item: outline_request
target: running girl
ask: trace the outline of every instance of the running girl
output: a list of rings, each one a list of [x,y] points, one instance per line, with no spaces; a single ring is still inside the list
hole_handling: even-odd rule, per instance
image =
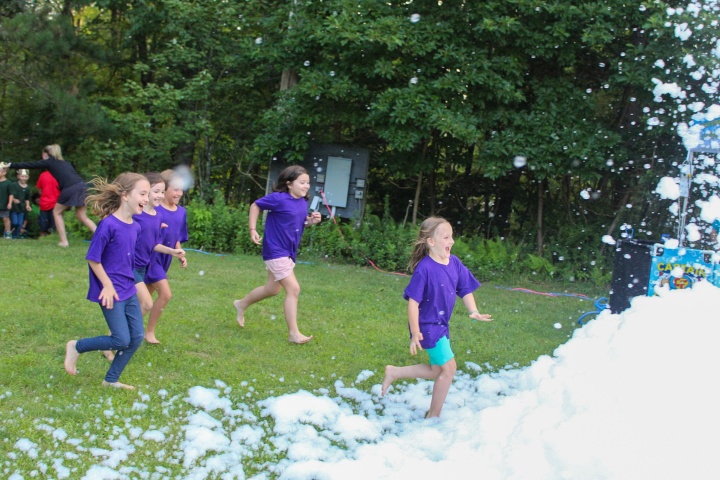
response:
[[[133,270],[135,248],[140,227],[133,219],[133,215],[140,214],[148,201],[149,183],[144,176],[136,173],[122,173],[110,184],[99,178],[94,181],[94,187],[97,192],[86,199],[95,214],[102,218],[92,239],[86,256],[89,266],[89,288],[87,299],[99,303],[111,335],[67,341],[64,367],[68,374],[77,375],[76,365],[80,354],[89,351],[117,351],[103,382],[103,386],[127,389],[135,389],[130,385],[120,383],[119,378],[143,339],[143,326],[142,313],[136,292]]]
[[[491,315],[478,313],[473,292],[480,284],[458,258],[450,253],[454,243],[451,224],[441,217],[429,217],[422,224],[410,258],[409,266],[412,276],[403,296],[408,302],[408,323],[410,334],[410,355],[416,355],[418,349],[426,349],[430,363],[399,367],[386,365],[381,392],[384,396],[394,380],[405,378],[434,379],[434,384],[430,408],[425,417],[439,417],[456,371],[456,362],[450,344],[449,321],[455,305],[456,295],[461,298],[470,318],[482,321],[491,321]]]
[[[188,240],[187,211],[179,203],[183,195],[183,180],[171,170],[166,170],[161,174],[167,185],[162,201],[156,208],[160,222],[165,225],[162,229],[161,237],[162,245],[173,250],[181,250],[181,244]],[[156,251],[152,255],[145,277],[145,282],[150,293],[157,292],[157,297],[150,311],[145,339],[148,343],[159,344],[155,334],[155,330],[160,317],[172,297],[171,291],[167,276],[173,257]],[[187,266],[187,260],[183,254],[178,257],[183,269]]]
[[[150,184],[149,201],[145,204],[143,212],[132,217],[140,226],[140,232],[136,246],[134,266],[134,272],[138,298],[142,309],[143,315],[150,311],[153,305],[152,297],[145,282],[145,278],[148,266],[151,261],[153,252],[173,256],[179,258],[185,255],[184,250],[168,247],[162,244],[162,222],[156,208],[163,201],[166,185],[160,173],[150,172],[145,175]]]
[[[254,289],[243,298],[233,302],[237,312],[237,321],[242,328],[245,322],[244,313],[248,307],[264,299],[278,294],[281,289],[285,289],[284,312],[289,333],[288,340],[292,343],[301,344],[309,342],[313,337],[303,335],[299,330],[297,322],[297,310],[300,291],[300,287],[294,272],[295,261],[301,238],[305,225],[313,225],[322,221],[319,211],[308,215],[307,199],[310,181],[307,171],[302,166],[291,166],[284,169],[280,174],[273,193],[258,200],[251,205],[249,212],[249,228],[252,241],[257,244],[262,243],[262,255],[269,275],[265,284]],[[268,210],[264,239],[258,234],[256,227],[258,218],[262,210]]]

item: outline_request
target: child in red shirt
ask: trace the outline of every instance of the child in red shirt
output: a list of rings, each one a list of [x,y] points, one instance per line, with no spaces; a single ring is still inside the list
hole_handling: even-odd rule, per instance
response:
[[[57,181],[49,171],[45,170],[40,175],[36,183],[36,187],[40,191],[39,204],[40,212],[39,217],[40,231],[40,236],[45,236],[51,233],[55,229],[55,225],[53,215],[53,210],[56,204],[60,194],[59,186]]]

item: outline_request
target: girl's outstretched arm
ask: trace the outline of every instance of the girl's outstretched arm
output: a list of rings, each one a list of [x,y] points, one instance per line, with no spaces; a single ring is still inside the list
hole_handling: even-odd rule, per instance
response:
[[[112,309],[114,301],[119,300],[119,297],[110,279],[104,269],[101,263],[89,260],[87,261],[90,267],[103,286],[103,288],[98,298],[102,306],[106,307],[108,309]]]
[[[420,341],[424,339],[419,326],[419,303],[411,298],[408,301],[408,324],[411,332],[410,351],[411,355],[416,355],[418,349],[423,350]]]
[[[492,319],[491,315],[487,314],[480,314],[477,308],[473,293],[472,292],[465,295],[462,299],[463,303],[467,309],[469,313],[469,317],[475,320],[482,321],[491,321]]]
[[[173,257],[185,257],[185,252],[182,248],[178,248],[174,249],[166,246],[162,244],[157,244],[153,250],[159,253],[175,256]]]

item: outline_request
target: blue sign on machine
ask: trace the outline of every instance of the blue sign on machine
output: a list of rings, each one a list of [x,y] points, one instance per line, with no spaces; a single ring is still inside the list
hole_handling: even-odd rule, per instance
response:
[[[708,281],[716,286],[720,286],[720,267],[719,263],[720,257],[715,251],[690,249],[682,247],[678,248],[668,248],[662,244],[654,244],[651,253],[651,267],[647,295],[654,296],[656,289],[666,287],[672,290],[691,288],[698,282]]]

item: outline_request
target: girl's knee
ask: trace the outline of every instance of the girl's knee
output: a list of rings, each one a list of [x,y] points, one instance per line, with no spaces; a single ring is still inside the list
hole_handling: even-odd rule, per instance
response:
[[[293,285],[286,288],[286,295],[289,296],[295,297],[299,297],[300,293],[301,290],[299,285]]]
[[[132,348],[134,349],[138,348],[141,344],[144,338],[144,332],[142,332],[138,335],[134,335],[131,340],[129,345],[128,348]]]
[[[117,336],[111,336],[112,342],[112,346],[111,350],[115,350],[119,351],[126,350],[130,345],[132,341],[131,337],[129,335]]]

